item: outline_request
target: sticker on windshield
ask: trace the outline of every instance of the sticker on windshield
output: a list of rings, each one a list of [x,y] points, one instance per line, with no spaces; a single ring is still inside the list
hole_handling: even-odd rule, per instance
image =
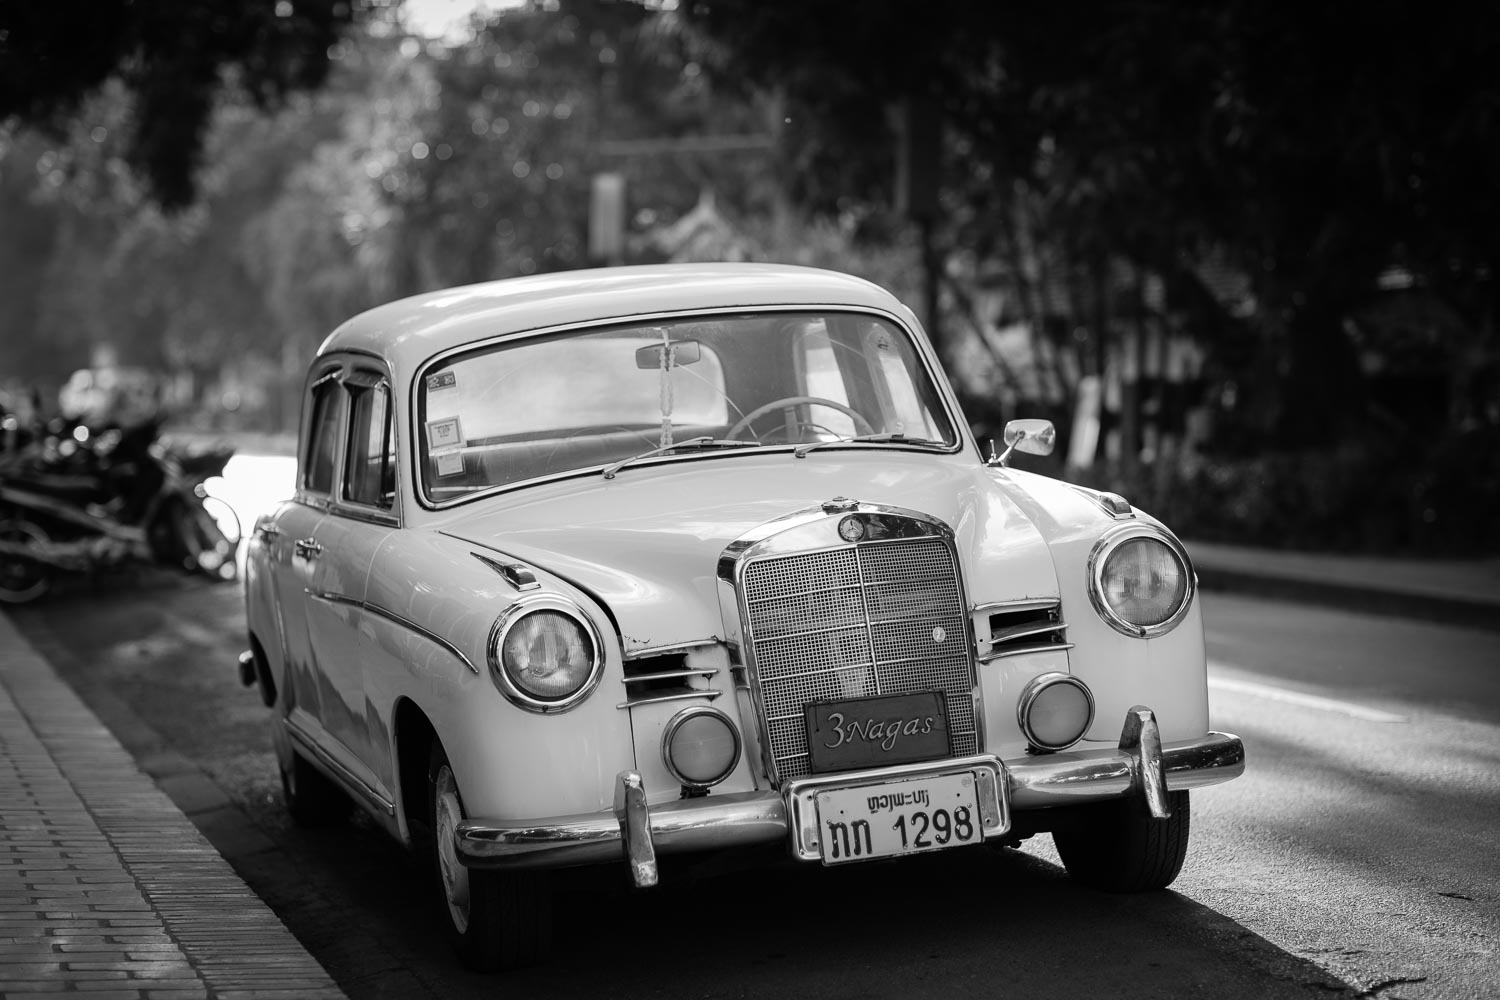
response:
[[[430,450],[436,451],[443,448],[462,446],[463,441],[460,429],[460,422],[458,416],[438,420],[432,421],[427,424],[428,443]]]
[[[426,384],[428,392],[434,392],[445,389],[456,388],[457,383],[455,371],[445,371],[427,377]]]
[[[464,470],[464,457],[461,451],[452,451],[435,456],[436,466],[436,472],[439,477],[447,477],[462,474]]]

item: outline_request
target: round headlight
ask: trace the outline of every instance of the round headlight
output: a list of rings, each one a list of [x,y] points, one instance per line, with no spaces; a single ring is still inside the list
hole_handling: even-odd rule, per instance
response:
[[[1088,687],[1080,680],[1065,673],[1053,671],[1035,676],[1023,689],[1017,708],[1018,721],[1024,734],[1035,749],[1045,751],[1058,751],[1074,745],[1087,731],[1094,717],[1094,699]]]
[[[711,708],[697,706],[681,711],[669,721],[663,733],[662,746],[663,761],[670,772],[684,787],[702,790],[727,778],[738,762],[741,744],[737,729],[723,713]]]
[[[1136,533],[1105,539],[1096,550],[1093,561],[1093,599],[1102,617],[1118,630],[1132,636],[1147,637],[1165,633],[1175,626],[1187,609],[1193,588],[1193,575],[1183,550],[1164,536],[1153,533]]]
[[[552,596],[518,600],[495,624],[490,639],[490,672],[503,694],[521,706],[540,712],[561,711],[577,703],[598,681],[602,668],[601,641],[590,621],[574,604]]]

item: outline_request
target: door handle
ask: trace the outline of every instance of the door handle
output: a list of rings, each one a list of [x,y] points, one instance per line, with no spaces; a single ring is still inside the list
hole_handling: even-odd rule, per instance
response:
[[[315,538],[310,537],[296,540],[294,544],[295,555],[306,560],[311,560],[321,553],[322,547]]]

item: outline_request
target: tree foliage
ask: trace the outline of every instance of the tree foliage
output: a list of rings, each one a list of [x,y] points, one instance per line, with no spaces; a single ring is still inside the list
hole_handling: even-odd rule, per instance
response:
[[[122,81],[108,81],[52,130],[0,126],[0,214],[8,233],[1,246],[0,330],[8,353],[1,375],[54,385],[105,348],[121,363],[192,375],[197,385],[235,384],[246,399],[250,383],[272,384],[258,419],[288,424],[296,404],[282,397],[322,338],[343,319],[383,301],[432,288],[583,265],[591,173],[603,169],[624,171],[641,216],[666,219],[691,207],[706,184],[737,205],[764,197],[765,176],[752,156],[713,166],[692,152],[642,158],[609,152],[608,141],[752,130],[758,123],[754,107],[718,97],[667,24],[638,5],[574,0],[504,9],[461,44],[434,42],[370,24],[332,50],[332,74],[316,92],[290,94],[269,116],[247,98],[226,97],[212,114],[193,204],[168,212],[152,199],[128,164],[135,97]]]
[[[769,5],[749,0],[696,0],[682,10],[688,23],[714,40],[722,74],[779,90],[811,123],[803,131],[825,146],[806,161],[822,175],[799,183],[810,208],[829,210],[828,190],[880,199],[879,177],[853,175],[848,164],[889,163],[895,136],[876,117],[876,105],[916,96],[937,101],[949,128],[946,181],[949,248],[1013,260],[1020,272],[1027,228],[1041,239],[1036,257],[1066,275],[1098,271],[1107,256],[1191,285],[1209,256],[1249,277],[1262,332],[1291,366],[1279,389],[1283,430],[1292,438],[1336,432],[1348,413],[1358,415],[1358,382],[1343,320],[1373,297],[1380,274],[1400,266],[1480,331],[1494,327],[1500,252],[1500,14],[1492,7],[1439,8],[1403,0],[1308,5],[1247,0],[1188,6],[1168,1],[986,4],[931,0],[918,13],[896,0]]]
[[[174,208],[188,204],[194,196],[194,173],[215,102],[227,82],[262,107],[281,101],[290,91],[319,86],[327,76],[329,51],[354,16],[355,0],[89,0],[88,4],[15,2],[0,6],[0,124],[13,118],[34,125],[60,125],[110,79],[119,80],[133,106],[125,157],[162,205]]]

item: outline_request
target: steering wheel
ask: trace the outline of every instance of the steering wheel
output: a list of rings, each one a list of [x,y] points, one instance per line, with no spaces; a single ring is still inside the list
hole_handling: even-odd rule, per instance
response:
[[[848,416],[853,420],[857,432],[861,434],[874,434],[874,429],[867,419],[849,406],[827,398],[814,396],[799,395],[779,398],[756,408],[746,414],[727,431],[726,438],[735,439],[758,418],[778,409],[789,411],[797,405],[820,405],[834,409]],[[799,425],[806,422],[798,421]]]

